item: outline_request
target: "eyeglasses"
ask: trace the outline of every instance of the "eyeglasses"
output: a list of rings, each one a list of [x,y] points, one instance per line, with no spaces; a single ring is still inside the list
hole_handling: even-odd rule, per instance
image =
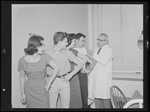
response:
[[[98,38],[97,40],[101,41],[105,41],[107,40],[103,40]]]

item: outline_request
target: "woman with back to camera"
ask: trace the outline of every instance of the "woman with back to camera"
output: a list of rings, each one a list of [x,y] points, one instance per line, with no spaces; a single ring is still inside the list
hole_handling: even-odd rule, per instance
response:
[[[45,53],[43,53],[44,48],[41,42],[39,41],[42,41],[38,38],[43,38],[44,41],[44,39],[43,37],[36,35],[32,35],[34,36],[31,36],[28,42],[28,46],[24,50],[26,54],[26,55],[20,58],[18,65],[18,70],[20,74],[20,78],[21,94],[21,100],[22,104],[26,104],[26,108],[49,108],[49,95],[48,90],[49,90],[51,85],[55,79],[55,78],[59,71],[59,69],[58,67],[49,55]],[[46,66],[49,65],[54,69],[54,71],[52,76],[47,83],[45,78],[46,76]]]

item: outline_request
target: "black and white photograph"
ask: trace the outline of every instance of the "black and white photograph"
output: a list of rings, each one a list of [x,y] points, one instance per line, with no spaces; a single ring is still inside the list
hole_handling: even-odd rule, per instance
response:
[[[10,36],[11,40],[11,57],[10,61],[11,65],[10,82],[10,107],[13,109],[52,109],[54,110],[73,109],[78,111],[83,110],[112,109],[110,110],[119,109],[144,109],[148,106],[145,100],[145,93],[147,88],[144,87],[144,82],[148,75],[145,60],[147,60],[147,51],[149,48],[149,43],[147,34],[148,26],[144,24],[148,22],[147,10],[145,6],[146,3],[139,2],[135,3],[108,3],[99,2],[95,3],[66,3],[68,2],[60,3],[36,3],[36,1],[27,3],[25,2],[12,3],[11,6],[10,26],[11,32]],[[7,92],[7,89],[3,86],[0,87],[3,94]],[[2,48],[3,55],[8,52],[6,48]],[[5,59],[0,63],[5,63]],[[5,80],[2,84],[5,85]]]

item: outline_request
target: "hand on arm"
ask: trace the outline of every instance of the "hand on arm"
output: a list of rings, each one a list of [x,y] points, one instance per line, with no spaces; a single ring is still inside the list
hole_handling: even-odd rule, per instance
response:
[[[49,91],[51,85],[55,79],[59,71],[59,69],[55,62],[52,60],[50,60],[49,64],[54,70],[52,75],[51,78],[50,78],[45,86],[46,91]]]
[[[87,55],[84,55],[80,53],[79,52],[77,56],[83,59],[83,63],[82,61],[83,65],[83,66],[88,62],[93,61],[92,55],[94,54],[89,50],[87,48],[86,51]],[[84,68],[80,71],[83,73],[89,73],[90,71],[90,69]],[[89,58],[88,56],[89,54]],[[88,64],[88,66],[89,66],[89,65]]]
[[[26,99],[25,101],[26,98],[24,97],[26,97],[24,92],[24,88],[26,80],[26,76],[24,70],[19,70],[20,76],[20,80],[21,94],[21,100],[22,104],[26,104]]]
[[[92,61],[92,65],[91,63],[90,67],[91,72],[95,66],[97,62],[94,58]]]
[[[90,73],[93,69],[95,66],[97,62],[93,57],[87,54],[86,56],[91,60],[92,60],[92,64],[90,64],[90,66],[84,70],[86,73]]]
[[[83,73],[87,73],[87,74],[91,72],[91,70],[86,68],[84,70],[83,68],[81,72]]]

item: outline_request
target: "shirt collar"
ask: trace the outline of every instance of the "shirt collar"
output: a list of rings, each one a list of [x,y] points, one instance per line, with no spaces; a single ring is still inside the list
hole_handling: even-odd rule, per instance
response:
[[[107,44],[102,47],[101,48],[101,49],[105,49],[109,46]]]

